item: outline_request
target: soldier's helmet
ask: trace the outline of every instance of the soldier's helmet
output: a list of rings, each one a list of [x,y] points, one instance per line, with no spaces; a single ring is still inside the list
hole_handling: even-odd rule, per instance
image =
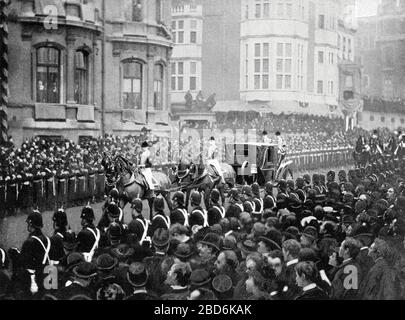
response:
[[[252,189],[253,194],[257,196],[260,195],[260,187],[258,183],[256,182],[254,183],[253,183],[251,187]]]
[[[120,214],[121,214],[121,210],[116,203],[110,203],[107,208],[107,212],[111,217],[115,219],[119,218]]]
[[[82,209],[81,218],[82,219],[89,221],[94,221],[95,218],[93,209],[89,206],[87,206]]]
[[[246,185],[244,186],[243,186],[242,190],[242,194],[247,196],[248,197],[252,197],[253,195],[253,193],[251,187],[247,185]]]
[[[238,199],[239,201],[239,193],[238,189],[234,188],[232,189],[231,189],[229,193],[229,197],[237,201]]]
[[[201,202],[202,198],[200,193],[197,191],[193,191],[190,197],[191,203],[192,205],[196,205],[199,206]]]
[[[265,191],[266,193],[271,194],[273,191],[274,184],[270,181],[268,181],[267,183],[266,181],[265,187]]]
[[[185,200],[185,196],[183,192],[179,191],[175,193],[173,197],[172,201],[177,201],[178,204],[182,206],[183,205],[184,205]]]
[[[110,240],[115,242],[121,240],[123,233],[123,231],[121,225],[118,223],[114,222],[110,224],[110,225],[108,228],[107,233],[109,236]]]
[[[137,198],[132,201],[131,206],[132,208],[139,212],[142,212],[143,208],[143,204],[141,199]]]
[[[68,224],[66,212],[62,209],[59,209],[59,210],[55,212],[53,216],[53,220],[57,226],[62,227],[66,227]]]
[[[213,202],[218,202],[220,198],[220,193],[217,189],[213,189],[211,192],[210,197]]]
[[[285,190],[287,187],[287,182],[283,179],[281,179],[278,184],[279,189],[281,190]]]
[[[156,212],[157,211],[163,211],[164,209],[164,201],[162,197],[157,197],[154,201],[153,205]]]
[[[43,219],[41,213],[38,211],[36,210],[29,214],[26,220],[27,223],[36,228],[42,228],[43,226]]]
[[[109,196],[113,199],[118,199],[119,197],[119,191],[115,188],[114,188],[110,191]]]
[[[288,180],[287,183],[287,187],[291,189],[292,190],[294,190],[295,185],[294,187],[294,181],[292,180]]]

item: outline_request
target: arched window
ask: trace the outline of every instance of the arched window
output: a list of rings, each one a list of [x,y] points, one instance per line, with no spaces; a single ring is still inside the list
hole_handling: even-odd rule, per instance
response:
[[[163,85],[164,73],[164,69],[163,65],[159,64],[155,64],[154,73],[154,109],[157,110],[162,110],[163,108]]]
[[[142,73],[143,67],[141,63],[136,61],[127,61],[123,63],[123,85],[122,89],[123,109],[142,109]]]
[[[41,47],[37,49],[36,60],[36,101],[40,103],[60,103],[60,50],[52,47]]]
[[[88,104],[88,53],[79,49],[75,54],[75,58],[74,65],[75,63],[74,86],[74,98],[76,103],[81,104]]]

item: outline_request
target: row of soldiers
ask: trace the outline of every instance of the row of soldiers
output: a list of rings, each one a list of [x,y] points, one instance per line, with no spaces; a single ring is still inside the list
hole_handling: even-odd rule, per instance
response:
[[[9,283],[1,288],[4,298],[75,299],[115,300],[120,299],[271,299],[400,299],[405,297],[405,249],[403,244],[405,233],[405,173],[403,159],[392,163],[374,164],[368,168],[336,173],[305,175],[295,181],[267,182],[263,195],[257,183],[229,191],[227,205],[221,203],[217,189],[211,191],[209,208],[201,207],[202,195],[196,191],[191,194],[190,208],[186,207],[185,195],[179,191],[173,195],[173,209],[168,213],[161,197],[155,198],[153,219],[149,222],[143,215],[143,201],[135,198],[131,204],[132,212],[130,220],[126,222],[122,209],[118,205],[119,191],[112,190],[103,208],[103,216],[96,225],[94,210],[87,205],[81,212],[82,228],[77,234],[69,228],[66,213],[62,210],[56,211],[53,218],[55,233],[49,238],[41,232],[43,222],[40,212],[33,212],[28,216],[27,225],[30,234],[20,250],[1,250],[3,259],[0,275]],[[51,270],[58,274],[56,281]]]
[[[86,164],[83,168],[75,167],[67,169],[61,168],[57,170],[50,168],[37,167],[32,170],[21,173],[12,173],[8,175],[0,175],[0,217],[14,215],[19,212],[27,212],[33,208],[37,208],[42,211],[49,210],[54,210],[55,206],[62,205],[69,207],[82,205],[90,200],[92,202],[100,201],[104,198],[105,180],[105,168],[100,164],[90,165]]]

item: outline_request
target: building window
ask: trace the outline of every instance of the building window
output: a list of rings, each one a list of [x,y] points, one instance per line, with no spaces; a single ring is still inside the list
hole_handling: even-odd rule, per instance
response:
[[[162,21],[162,0],[156,0],[156,19],[157,23],[161,23]]]
[[[382,116],[381,118],[381,122],[385,122],[385,117]]]
[[[324,29],[325,27],[325,15],[322,14],[318,16],[318,25],[319,29]]]
[[[261,89],[269,89],[269,74],[270,70],[269,61],[269,43],[255,43],[255,58],[253,62],[254,68],[254,87],[256,90]],[[248,73],[248,65],[246,62],[246,76]],[[247,48],[246,46],[246,56],[247,54]]]
[[[261,89],[260,88],[260,75],[255,75],[254,78],[254,86],[255,90]]]
[[[171,85],[172,91],[182,91],[183,89],[184,66],[184,62],[176,62],[178,63],[173,62],[171,68],[172,77],[171,80]]]
[[[298,44],[297,47],[297,58],[298,56],[297,63],[297,82],[296,86],[297,90],[303,90],[304,74],[304,55],[303,57],[304,46],[300,44]]]
[[[318,54],[318,62],[319,64],[323,64],[324,62],[324,53],[323,51],[319,51]]]
[[[75,102],[79,104],[88,104],[88,53],[84,51],[76,51],[75,56],[75,67],[74,84],[75,82],[74,94]]]
[[[277,74],[276,75],[276,89],[292,89],[292,43],[277,43],[277,49],[276,70]]]
[[[163,88],[164,72],[164,68],[162,64],[155,64],[154,69],[154,109],[157,110],[163,110]]]
[[[177,43],[181,44],[184,43],[184,31],[179,31],[178,34]]]
[[[250,6],[246,5],[245,10],[245,19],[248,20],[249,18],[249,7]]]
[[[42,103],[60,103],[60,50],[50,47],[42,47],[37,49],[36,79],[36,83],[37,91],[36,101]]]
[[[400,120],[401,124],[404,124],[405,123],[405,119],[401,118]]]
[[[374,116],[371,115],[370,117],[370,121],[374,121]]]
[[[190,79],[190,87],[189,87],[191,91],[195,91],[197,89],[196,86],[196,82],[197,78],[195,76],[191,76]]]
[[[394,123],[395,123],[395,118],[391,118],[391,122]]]
[[[190,34],[190,43],[194,43],[194,45],[197,41],[197,32],[193,31],[191,31]]]
[[[172,22],[172,26],[173,42],[181,44],[184,43],[184,20],[178,20],[177,23],[177,29],[176,26],[176,21],[174,21]]]
[[[142,13],[142,7],[141,0],[133,0],[132,4],[133,8],[132,13],[132,20],[136,22],[140,22],[143,20]]]
[[[319,81],[317,81],[317,93],[319,94],[323,94],[323,81],[321,80]]]
[[[261,4],[256,4],[255,9],[255,18],[261,18]]]
[[[142,109],[142,78],[143,67],[141,63],[134,61],[123,62],[123,109]]]
[[[393,96],[394,91],[393,88],[393,84],[392,79],[388,78],[385,78],[383,84],[383,94],[384,98],[392,98]]]

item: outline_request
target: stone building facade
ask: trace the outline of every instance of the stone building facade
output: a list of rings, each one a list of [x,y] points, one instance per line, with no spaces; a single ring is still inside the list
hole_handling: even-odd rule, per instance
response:
[[[170,24],[170,0],[119,0],[17,0],[12,2],[9,11],[9,86],[10,92],[8,113],[10,133],[17,145],[29,138],[36,136],[53,136],[57,138],[66,137],[77,142],[81,136],[98,136],[104,133],[125,134],[135,134],[145,126],[163,132],[167,131],[169,96],[169,70],[171,51],[171,35],[166,26]]]

